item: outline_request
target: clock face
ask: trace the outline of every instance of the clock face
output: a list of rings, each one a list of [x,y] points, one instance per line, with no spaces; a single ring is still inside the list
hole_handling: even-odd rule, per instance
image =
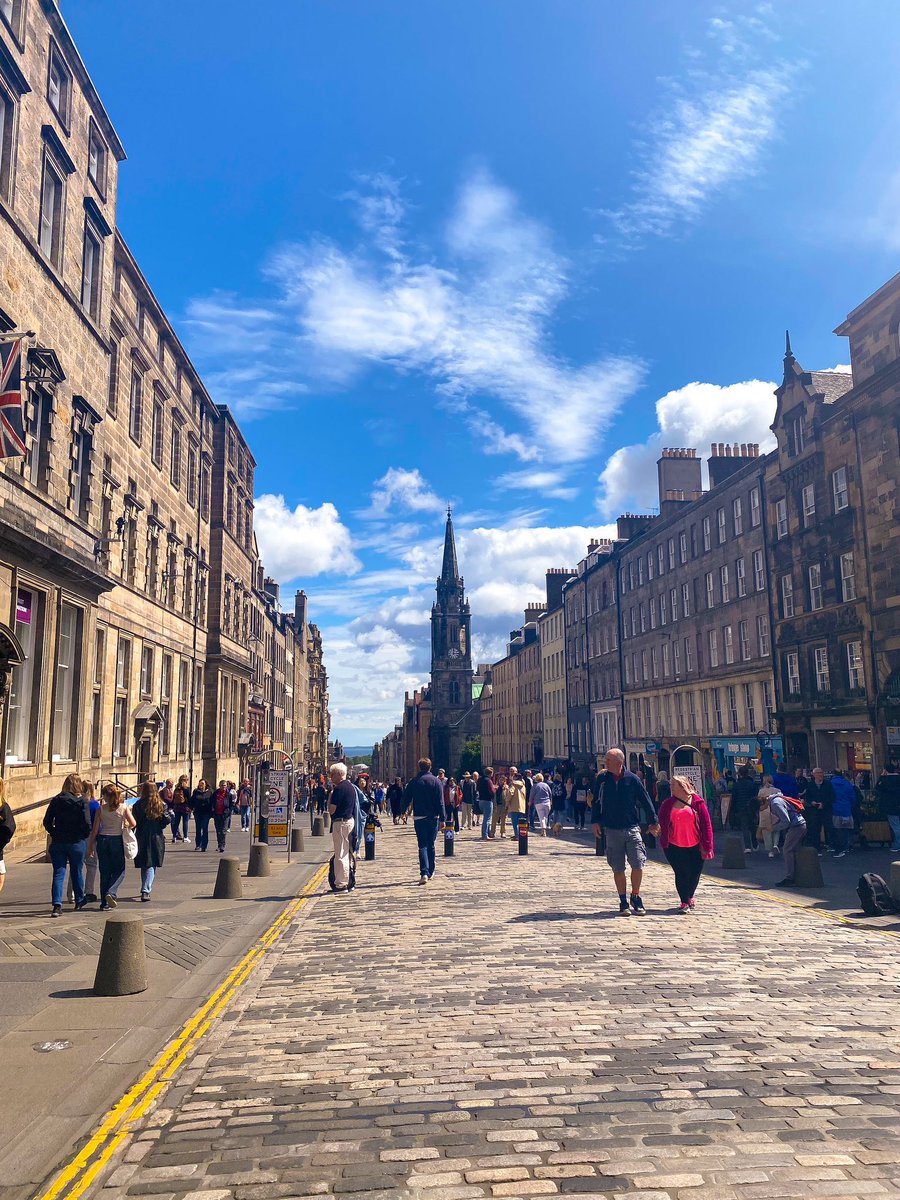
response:
[[[460,658],[460,649],[453,647],[448,652],[448,657],[454,660]]]

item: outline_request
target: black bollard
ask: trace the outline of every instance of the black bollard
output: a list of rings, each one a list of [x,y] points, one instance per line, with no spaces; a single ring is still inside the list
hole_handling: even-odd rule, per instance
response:
[[[518,826],[518,852],[520,856],[528,854],[528,823],[524,816],[520,820]]]
[[[450,857],[454,856],[455,850],[455,837],[453,824],[449,823],[445,826],[444,833],[444,857]]]
[[[365,861],[373,861],[376,857],[376,826],[374,821],[370,820],[366,822],[364,829],[364,855]]]

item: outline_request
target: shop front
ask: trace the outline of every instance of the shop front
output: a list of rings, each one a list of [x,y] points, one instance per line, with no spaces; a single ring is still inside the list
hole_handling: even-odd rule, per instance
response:
[[[726,770],[733,776],[738,768],[743,765],[752,765],[761,775],[771,775],[775,769],[775,762],[783,760],[784,756],[783,740],[780,736],[760,735],[754,735],[727,737],[713,737],[709,738],[716,778],[722,776]]]

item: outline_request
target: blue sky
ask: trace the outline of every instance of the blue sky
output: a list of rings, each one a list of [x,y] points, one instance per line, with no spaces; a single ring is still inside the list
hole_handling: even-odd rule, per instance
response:
[[[812,370],[847,362],[845,347],[831,332],[845,314],[898,269],[900,228],[900,9],[893,0],[799,0],[764,5],[573,0],[285,0],[248,7],[233,0],[196,0],[110,7],[108,0],[67,0],[65,15],[129,154],[120,174],[119,225],[217,399],[235,406],[257,459],[257,529],[266,564],[288,590],[304,585],[325,638],[335,731],[347,743],[367,743],[394,725],[405,691],[427,678],[427,623],[446,502],[453,501],[478,653],[494,659],[528,601],[540,598],[544,568],[573,565],[619,511],[652,508],[659,447],[768,439],[786,326],[799,361]]]

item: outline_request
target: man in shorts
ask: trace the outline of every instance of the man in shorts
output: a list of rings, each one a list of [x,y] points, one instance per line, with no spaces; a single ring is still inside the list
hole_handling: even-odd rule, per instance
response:
[[[612,748],[605,756],[606,773],[598,788],[592,811],[594,836],[600,838],[605,830],[607,862],[613,871],[620,902],[619,914],[623,916],[646,914],[640,893],[646,851],[641,833],[643,823],[655,837],[659,832],[656,810],[651,799],[637,775],[625,769],[625,759],[622,750]],[[626,860],[631,869],[631,888],[630,901],[626,891]]]

